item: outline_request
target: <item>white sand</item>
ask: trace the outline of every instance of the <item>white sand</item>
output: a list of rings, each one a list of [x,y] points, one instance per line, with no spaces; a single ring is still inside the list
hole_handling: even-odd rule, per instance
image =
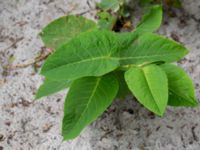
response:
[[[0,0],[0,149],[9,150],[57,150],[61,149],[66,150],[200,150],[200,108],[169,108],[163,118],[156,117],[139,105],[129,96],[126,101],[119,101],[114,103],[108,112],[104,113],[101,118],[85,129],[77,139],[67,142],[62,142],[62,137],[60,132],[61,122],[63,115],[63,107],[64,97],[66,92],[61,92],[53,96],[50,96],[40,101],[34,101],[34,95],[42,80],[41,76],[35,73],[32,66],[22,69],[14,70],[6,73],[2,67],[12,63],[15,64],[23,64],[33,59],[41,51],[42,43],[37,34],[50,21],[70,11],[76,3],[77,5],[72,13],[79,13],[90,9],[85,0]],[[200,96],[200,87],[199,83],[200,79],[200,0],[195,0],[191,1],[183,0],[185,15],[179,12],[175,18],[167,18],[168,25],[164,25],[160,31],[160,33],[168,36],[179,37],[179,40],[192,50],[188,56],[180,63],[191,76],[196,86],[198,99]],[[92,18],[94,11],[91,14],[87,13],[86,16]],[[185,22],[180,23],[181,17]],[[92,1],[90,5],[95,5]]]

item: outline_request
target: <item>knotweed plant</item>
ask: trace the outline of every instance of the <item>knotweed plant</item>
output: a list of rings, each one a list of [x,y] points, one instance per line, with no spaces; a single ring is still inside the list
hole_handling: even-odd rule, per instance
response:
[[[46,47],[54,49],[54,52],[46,59],[40,73],[45,77],[44,83],[39,89],[36,96],[38,98],[52,94],[67,88],[69,89],[64,105],[64,115],[62,129],[64,140],[68,140],[77,137],[84,128],[91,123],[107,109],[116,98],[122,98],[130,93],[145,107],[150,111],[162,117],[167,107],[168,106],[181,106],[194,107],[199,105],[196,100],[194,87],[190,78],[185,71],[174,63],[180,60],[189,52],[184,46],[177,42],[157,34],[154,32],[160,27],[162,20],[162,6],[156,5],[152,6],[146,13],[136,27],[128,32],[115,32],[116,26],[119,19],[123,17],[124,11],[124,2],[119,0],[114,0],[110,1],[104,0],[97,5],[99,9],[97,14],[98,18],[97,23],[84,17],[76,15],[71,15],[62,17],[55,20],[46,26],[42,31],[40,35]]]

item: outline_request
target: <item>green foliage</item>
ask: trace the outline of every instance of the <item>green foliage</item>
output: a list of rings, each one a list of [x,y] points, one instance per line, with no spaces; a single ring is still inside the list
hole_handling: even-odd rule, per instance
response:
[[[103,29],[112,30],[116,22],[117,18],[117,16],[111,15],[109,15],[111,14],[105,11],[101,12],[98,12],[97,15],[99,18],[98,24],[99,28]]]
[[[137,26],[137,27],[136,31],[141,32],[153,32],[157,30],[160,26],[162,21],[162,7],[158,5],[156,5],[152,7],[148,13],[144,15],[141,21]]]
[[[95,31],[91,32],[85,33],[73,39],[59,48],[47,59],[41,71],[41,74],[52,80],[72,80],[83,77],[88,76],[100,76],[107,73],[112,71],[121,65],[150,63],[158,61],[171,62],[178,60],[187,54],[187,50],[179,44],[173,41],[154,34],[150,33],[143,34],[136,39],[134,33],[126,34],[130,39],[129,43],[126,39],[120,39],[121,34],[119,34],[109,31]]]
[[[54,21],[45,27],[41,35],[43,41],[46,47],[50,47],[55,49],[54,53],[49,56],[41,69],[41,73],[45,78],[44,84],[39,89],[36,98],[47,96],[69,87],[69,91],[66,98],[64,106],[64,115],[62,129],[62,133],[65,140],[72,139],[78,136],[83,129],[92,122],[106,110],[115,98],[123,98],[128,94],[132,93],[142,105],[159,116],[163,116],[168,104],[169,106],[188,106],[193,107],[199,105],[196,100],[194,87],[190,78],[182,69],[174,65],[170,64],[183,58],[189,51],[181,44],[169,39],[154,33],[159,27],[162,21],[162,7],[157,5],[153,6],[147,14],[145,14],[141,21],[137,26],[134,31],[123,33],[116,33],[111,31],[121,13],[120,11],[125,1],[115,0],[110,1],[104,0],[98,5],[102,11],[97,14],[100,19],[97,24],[92,21],[80,16],[68,16],[62,17]],[[110,10],[116,13],[109,13]]]
[[[120,54],[120,64],[124,65],[135,64],[135,65],[161,61],[170,63],[171,62],[177,61],[184,57],[188,52],[188,50],[183,46],[172,40],[170,40],[162,36],[151,33],[145,33],[140,35],[132,41],[132,43],[124,50],[119,52]],[[132,34],[134,35],[134,31]]]
[[[36,94],[36,99],[38,99],[45,96],[48,96],[62,90],[67,88],[69,87],[71,82],[68,80],[61,80],[57,81],[53,80],[45,79],[44,83],[41,85]]]
[[[140,4],[143,6],[148,6],[154,4],[160,4],[167,5],[169,7],[176,8],[180,8],[182,6],[181,1],[182,0],[140,0]]]
[[[66,98],[65,104],[64,107],[64,112],[63,127],[62,127],[64,139],[70,139],[74,138],[79,135],[82,129],[86,126],[92,122],[100,115],[104,112],[107,107],[111,104],[113,100],[116,96],[118,89],[118,84],[117,80],[114,75],[104,75],[106,76],[98,77],[87,77],[79,79],[73,82],[73,83]]]
[[[172,106],[185,106],[194,107],[199,105],[196,101],[195,95],[195,91],[194,86],[191,79],[190,78],[185,72],[183,69],[175,65],[169,64],[164,64],[160,66],[166,73],[168,78],[169,88],[169,99],[168,104]]]
[[[79,36],[73,39],[56,50],[56,52],[49,57],[46,61],[41,71],[41,74],[51,79],[56,80],[64,80],[68,79],[71,80],[87,76],[100,76],[116,69],[119,65],[119,61],[115,57],[116,51],[123,49],[124,45],[119,42],[117,37],[114,32],[106,31],[93,31],[95,32],[90,32],[82,34]]]
[[[69,41],[73,38],[77,36],[81,33],[84,32],[91,31],[97,28],[97,26],[95,22],[91,20],[85,18],[81,16],[75,16],[69,15],[71,16],[67,16],[61,17],[55,20],[45,27],[40,34],[41,37],[46,47],[56,49],[58,48]]]
[[[151,111],[157,114],[162,116],[166,108],[168,100],[168,86],[167,77],[165,73],[159,66],[155,65],[146,65],[148,66],[140,67],[133,67],[128,70],[125,74],[126,83],[127,83],[129,88],[137,99],[142,104]]]
[[[110,10],[114,12],[117,12],[124,3],[124,0],[103,0],[99,3],[97,3],[97,7],[98,7],[103,10],[106,11]]]
[[[127,95],[131,93],[126,83],[124,76],[124,71],[118,70],[115,72],[114,73],[118,81],[119,85],[119,89],[117,94],[117,98],[122,99],[124,99]]]

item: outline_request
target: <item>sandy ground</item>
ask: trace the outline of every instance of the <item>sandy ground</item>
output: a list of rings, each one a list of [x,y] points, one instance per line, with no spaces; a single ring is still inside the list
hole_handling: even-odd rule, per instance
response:
[[[169,108],[163,118],[155,116],[142,107],[131,97],[127,97],[125,101],[116,101],[105,114],[90,126],[85,129],[79,137],[74,140],[66,142],[62,142],[62,137],[60,132],[61,122],[63,115],[63,106],[65,91],[59,93],[55,95],[44,98],[40,101],[34,101],[34,95],[37,89],[42,82],[42,77],[37,74],[32,66],[22,69],[15,69],[11,71],[4,69],[7,65],[11,64],[15,65],[29,62],[38,55],[42,48],[42,43],[38,36],[39,31],[50,21],[71,11],[74,13],[81,13],[90,10],[85,16],[92,18],[94,12],[92,12],[85,0],[0,0],[0,150],[65,150],[161,150],[200,150],[200,108]],[[191,76],[195,84],[198,99],[200,99],[200,87],[199,83],[200,79],[200,0],[194,0],[190,1],[183,0],[184,11],[178,12],[176,17],[165,18],[165,23],[159,32],[180,41],[192,50],[188,56],[179,63]],[[90,0],[90,4],[94,7],[94,2]]]

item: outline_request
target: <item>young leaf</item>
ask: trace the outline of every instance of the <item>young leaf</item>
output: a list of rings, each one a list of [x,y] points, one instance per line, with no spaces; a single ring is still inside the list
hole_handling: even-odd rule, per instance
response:
[[[65,80],[57,81],[46,79],[45,79],[44,83],[41,85],[36,94],[36,99],[38,99],[45,96],[48,96],[62,90],[68,88],[71,82],[72,81]]]
[[[117,80],[114,76],[109,74],[101,77],[87,77],[76,80],[72,85],[66,98],[64,109],[64,115],[62,131],[65,140],[72,139],[79,135],[82,130],[88,125],[94,121],[99,115],[101,115],[112,102],[116,95],[118,90],[118,84]]]
[[[98,13],[97,14],[98,18],[99,16],[98,25],[100,29],[112,30],[117,19],[117,16],[113,15],[111,15],[107,12],[100,12]]]
[[[188,51],[185,47],[174,41],[152,33],[141,34],[138,38],[135,38],[131,45],[128,48],[121,51],[120,50],[120,54],[121,58],[120,57],[121,63],[122,65],[135,64],[139,64],[155,62],[157,61],[172,62],[179,60],[185,56],[188,52]],[[133,36],[135,36],[133,31]]]
[[[113,32],[109,31],[96,31],[94,32],[88,32],[80,35],[56,50],[56,52],[49,56],[42,68],[41,73],[50,79],[57,80],[71,80],[79,78],[86,76],[100,76],[105,74],[115,69],[119,66],[119,58],[114,57],[116,52],[124,48],[128,43],[126,39],[119,39],[117,35]]]
[[[133,67],[125,73],[125,79],[127,83],[129,88],[137,99],[142,104],[148,109],[153,112],[161,116],[162,116],[166,108],[168,100],[168,88],[167,77],[164,71],[156,65],[149,65],[142,68],[137,67]]]
[[[40,34],[41,37],[46,47],[49,47],[55,49],[59,47],[70,40],[74,37],[78,35],[83,32],[91,31],[98,28],[95,22],[91,20],[85,18],[81,16],[75,16],[69,15],[71,16],[67,16],[61,17],[55,20],[49,24],[44,28]]]
[[[120,8],[121,4],[122,6],[124,2],[124,0],[103,0],[99,3],[97,3],[97,7],[98,7],[103,10],[106,11],[111,10],[115,12],[117,12]]]
[[[137,26],[136,28],[136,32],[140,32],[138,33],[145,32],[153,32],[157,30],[160,26],[162,22],[162,7],[158,5],[156,5],[152,7],[148,13],[144,15],[141,21]]]
[[[175,65],[169,64],[164,64],[160,66],[166,73],[168,78],[169,92],[169,100],[168,104],[172,106],[188,106],[192,107],[197,106],[199,105],[196,100],[194,86],[191,79],[190,78],[185,72],[183,69]]]

